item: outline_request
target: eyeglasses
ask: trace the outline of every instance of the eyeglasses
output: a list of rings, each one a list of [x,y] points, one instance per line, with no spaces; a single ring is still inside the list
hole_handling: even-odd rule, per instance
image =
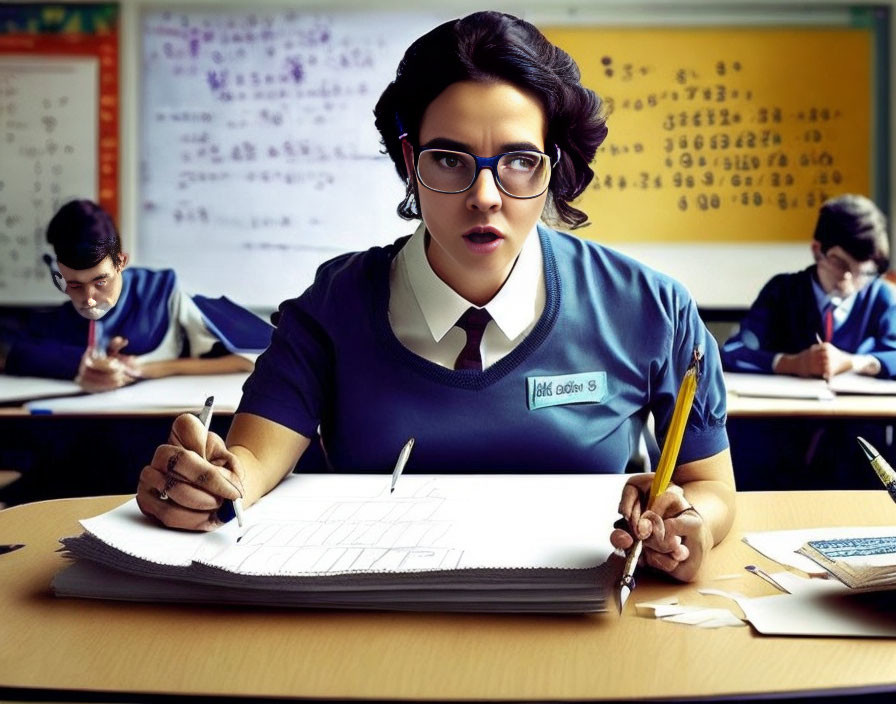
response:
[[[880,274],[877,268],[869,268],[864,265],[860,265],[854,266],[844,259],[836,254],[828,252],[822,255],[822,259],[841,278],[848,274],[855,280],[867,282],[877,277]]]
[[[433,148],[422,149],[417,155],[416,174],[419,182],[428,189],[436,192],[452,194],[462,193],[472,187],[483,168],[491,170],[499,189],[509,196],[521,199],[537,198],[547,190],[550,180],[552,167],[556,166],[560,158],[560,148],[555,146],[556,157],[552,164],[550,155],[537,151],[518,151],[508,152],[489,157],[481,157],[467,152]]]
[[[44,254],[42,258],[48,268],[54,285],[60,292],[65,293],[66,291],[66,283],[62,275],[56,267],[54,259],[48,254]]]

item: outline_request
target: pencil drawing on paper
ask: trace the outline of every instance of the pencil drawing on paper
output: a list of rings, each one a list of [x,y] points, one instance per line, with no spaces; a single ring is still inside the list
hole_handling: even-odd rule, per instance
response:
[[[378,497],[350,498],[320,497],[313,500],[299,500],[293,505],[300,520],[283,515],[251,525],[231,554],[224,557],[230,568],[242,573],[285,573],[308,572],[326,574],[360,571],[404,571],[457,569],[464,551],[449,544],[453,522],[436,518],[446,499],[422,486],[412,497],[390,497],[388,493]],[[230,564],[231,557],[239,561]]]

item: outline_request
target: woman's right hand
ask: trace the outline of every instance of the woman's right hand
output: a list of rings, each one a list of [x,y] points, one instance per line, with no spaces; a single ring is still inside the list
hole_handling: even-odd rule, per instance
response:
[[[142,512],[169,527],[188,530],[207,531],[217,529],[223,522],[217,515],[223,501],[231,501],[244,496],[244,474],[238,458],[228,450],[221,437],[211,432],[207,434],[198,418],[190,414],[182,414],[175,419],[167,444],[158,447],[150,464],[144,467],[140,475],[136,498]]]

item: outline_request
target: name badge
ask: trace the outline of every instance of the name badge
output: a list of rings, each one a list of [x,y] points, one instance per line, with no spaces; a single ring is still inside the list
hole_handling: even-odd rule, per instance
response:
[[[527,388],[528,406],[530,410],[551,406],[581,403],[599,403],[604,400],[607,394],[607,372],[599,371],[541,377],[527,377]]]

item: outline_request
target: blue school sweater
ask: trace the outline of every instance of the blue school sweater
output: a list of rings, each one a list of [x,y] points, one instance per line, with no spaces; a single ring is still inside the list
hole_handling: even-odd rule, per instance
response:
[[[122,272],[122,291],[116,304],[100,321],[103,337],[107,341],[116,336],[127,338],[128,342],[122,353],[137,356],[150,353],[160,345],[171,326],[179,323],[170,317],[170,302],[173,296],[180,295],[174,270],[169,269],[156,271],[131,266]],[[6,374],[71,379],[76,376],[81,359],[87,347],[89,320],[81,316],[70,301],[54,309],[31,316],[24,331],[11,341],[6,363]],[[221,342],[224,349],[231,352],[261,352],[269,342],[272,328],[264,321],[225,298],[213,299],[195,295],[192,299],[200,311],[207,328]],[[180,356],[189,356],[190,350],[184,349]]]
[[[338,257],[321,266],[312,285],[298,298],[283,302],[270,348],[258,359],[255,371],[247,381],[238,412],[255,413],[311,438],[319,431],[331,467],[348,472],[389,472],[408,437],[417,439],[406,471],[440,473],[495,472],[532,473],[623,472],[648,412],[653,411],[660,443],[668,427],[680,382],[697,344],[705,351],[702,376],[679,456],[679,463],[708,457],[726,449],[725,396],[717,347],[700,320],[691,297],[679,283],[607,248],[538,226],[546,285],[545,309],[532,331],[511,353],[483,371],[446,369],[414,354],[394,337],[388,319],[390,262],[408,238],[387,246]]]
[[[738,332],[724,343],[721,353],[724,369],[734,372],[771,373],[773,360],[777,353],[796,354],[815,344],[823,329],[821,317],[812,284],[815,265],[800,272],[776,275],[765,285],[741,322]],[[880,378],[896,378],[896,296],[890,286],[880,279],[875,279],[858,291],[852,308],[846,320],[834,330],[832,344],[847,353],[872,355],[881,362]]]

